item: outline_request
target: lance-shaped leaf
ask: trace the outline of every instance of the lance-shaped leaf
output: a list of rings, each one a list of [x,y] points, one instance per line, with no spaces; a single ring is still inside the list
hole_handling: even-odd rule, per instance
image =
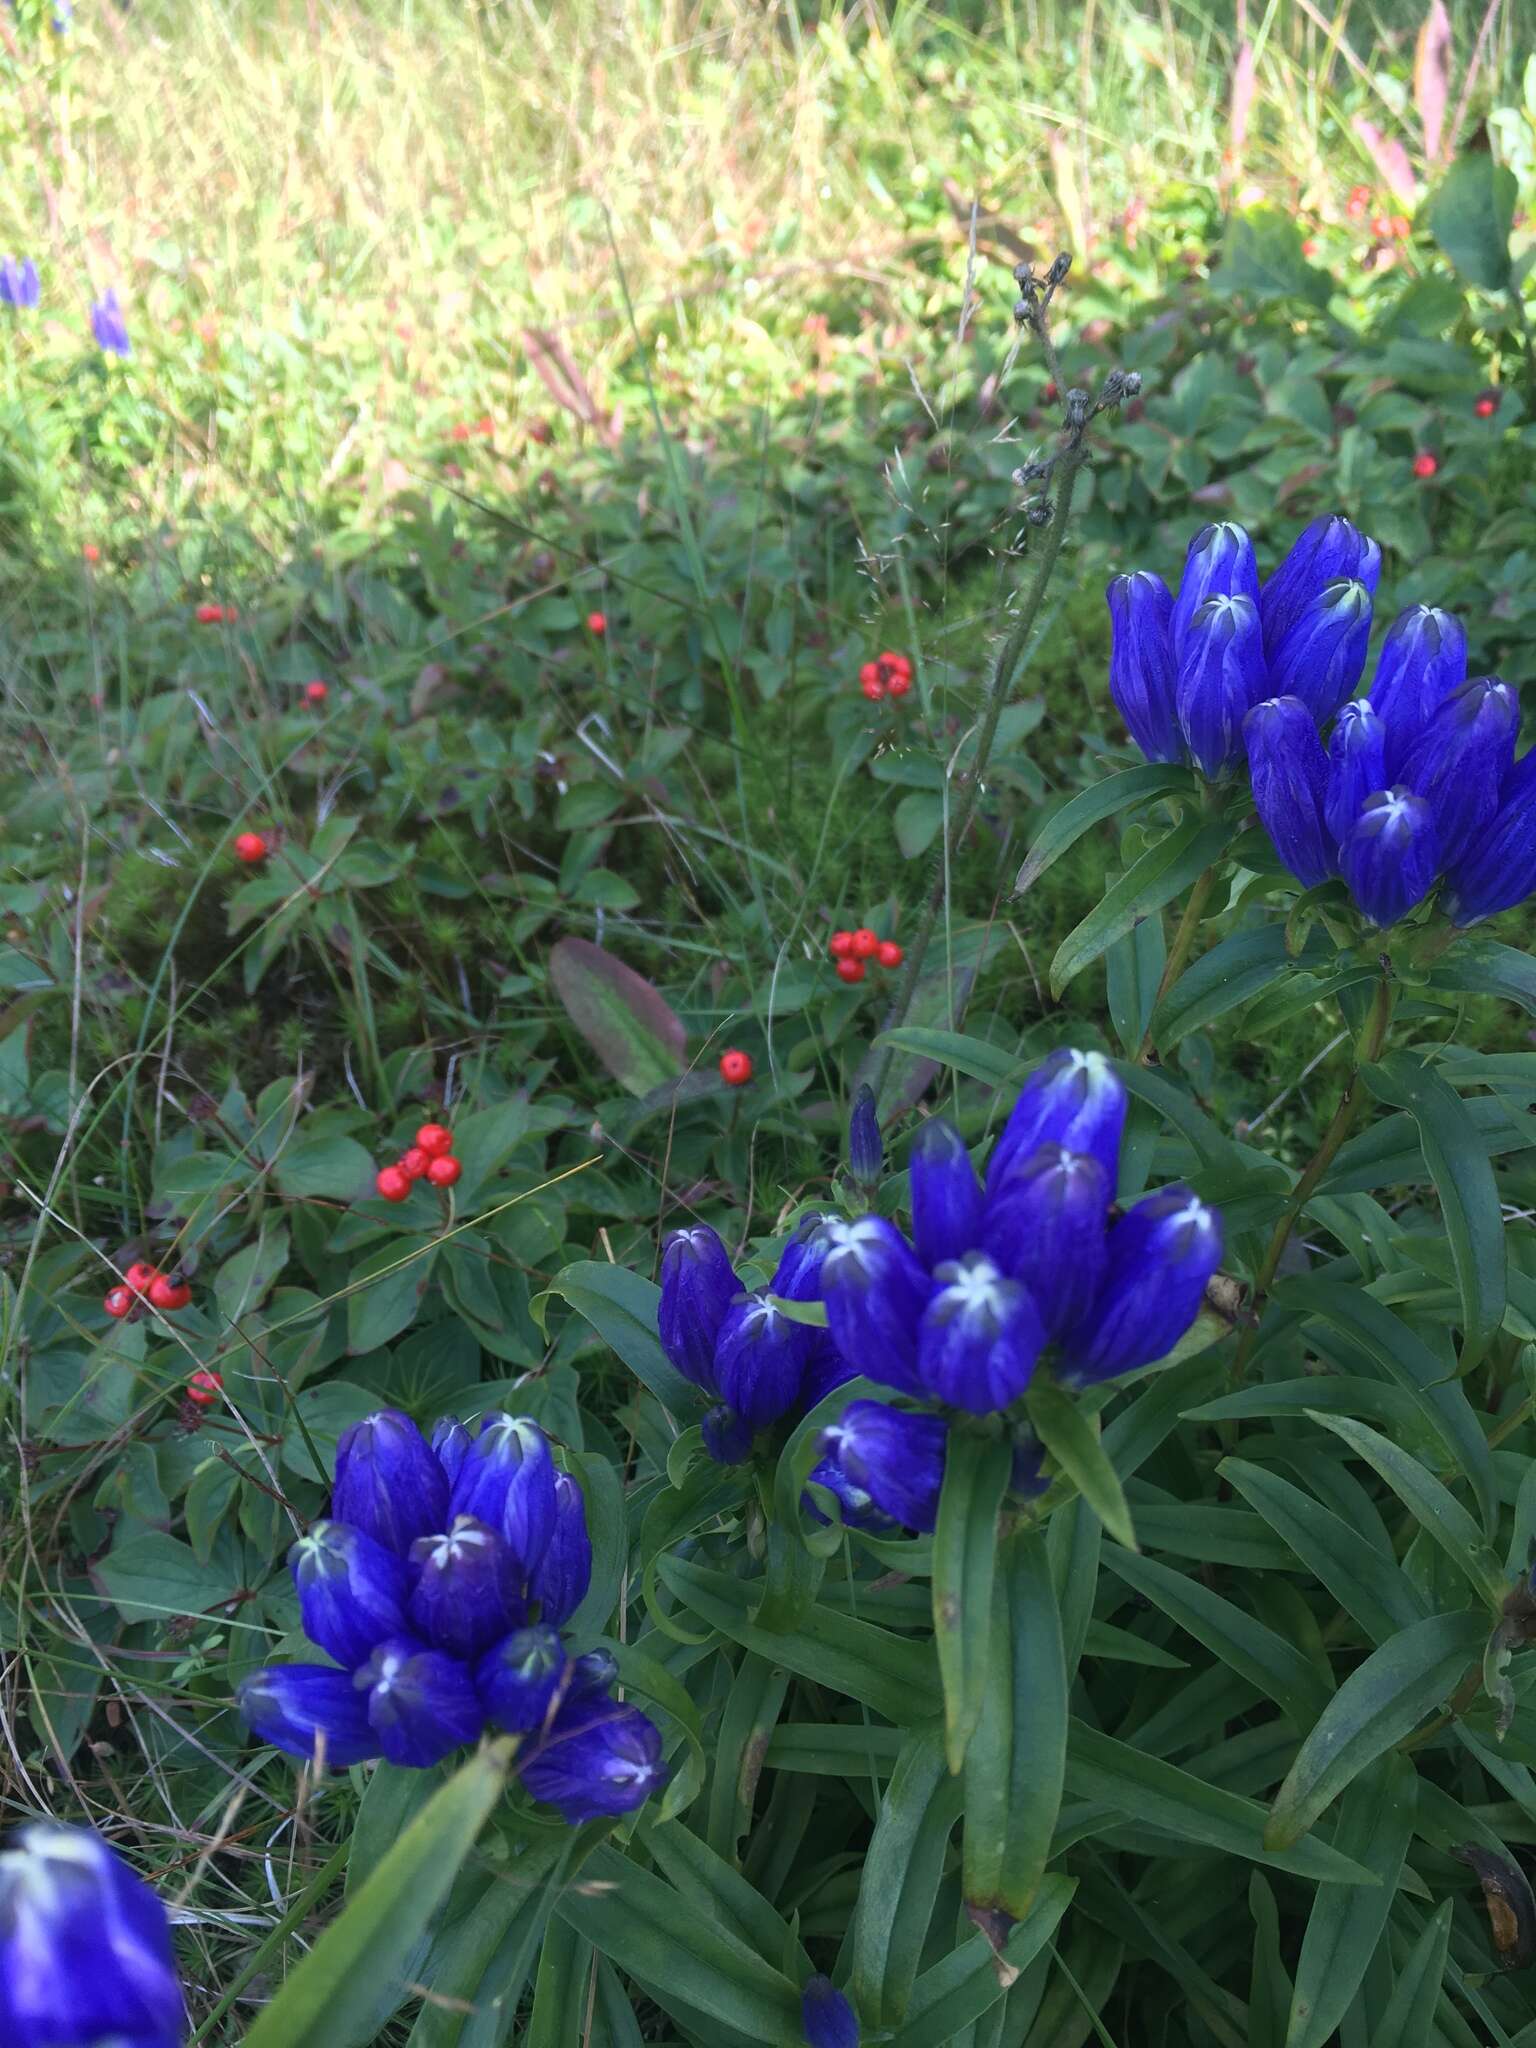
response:
[[[631,1093],[640,1097],[676,1078],[683,1071],[686,1035],[681,1021],[650,982],[599,946],[579,937],[566,937],[554,946],[548,962],[549,978],[574,1025],[610,1074]]]
[[[1008,1488],[1012,1465],[1012,1446],[1000,1440],[984,1440],[955,1429],[950,1434],[933,1547],[932,1593],[935,1639],[945,1700],[946,1746],[950,1771],[958,1772],[964,1764],[967,1747],[981,1717],[993,1644],[993,1587],[997,1553],[999,1511]]]

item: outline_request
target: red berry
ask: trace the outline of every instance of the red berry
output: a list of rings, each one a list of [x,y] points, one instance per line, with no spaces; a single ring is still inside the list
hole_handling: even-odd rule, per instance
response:
[[[183,1281],[176,1280],[160,1275],[155,1278],[149,1287],[148,1296],[151,1306],[163,1312],[171,1312],[183,1308],[191,1301],[191,1287]]]
[[[427,1123],[418,1128],[415,1139],[415,1145],[432,1157],[442,1156],[451,1152],[453,1145],[452,1135],[448,1128],[438,1123]]]
[[[1058,385],[1052,380],[1047,382],[1043,388],[1042,395],[1043,401],[1048,404],[1054,404],[1058,400],[1060,395]]]
[[[601,637],[607,632],[607,621],[606,616],[603,612],[594,610],[587,615],[586,624],[589,631],[596,636]]]
[[[101,551],[99,546],[91,541],[83,545],[82,553],[86,562],[93,564],[98,563],[101,557]]]
[[[880,668],[878,663],[874,661],[867,661],[859,669],[859,680],[862,686],[866,686],[872,682],[881,681]]]
[[[1391,216],[1389,224],[1391,237],[1396,240],[1405,241],[1410,237],[1412,231],[1411,223],[1407,217],[1400,215]]]
[[[263,835],[253,832],[243,832],[235,837],[233,849],[238,860],[244,864],[255,865],[266,860],[269,850],[268,843]]]
[[[1438,460],[1434,454],[1428,451],[1423,451],[1415,455],[1412,464],[1412,474],[1421,481],[1431,479],[1437,474],[1439,466]]]
[[[105,1296],[103,1305],[108,1315],[119,1319],[127,1315],[133,1307],[136,1298],[132,1290],[125,1286],[118,1286],[109,1290]]]
[[[908,694],[912,686],[912,680],[910,674],[898,673],[893,675],[888,685],[889,694],[893,698],[900,698]]]
[[[425,1149],[415,1144],[406,1151],[399,1162],[400,1169],[413,1181],[421,1178],[427,1174],[432,1156]]]
[[[1493,417],[1498,410],[1500,399],[1499,393],[1489,390],[1480,395],[1475,402],[1474,409],[1477,416],[1484,419]]]
[[[828,943],[829,954],[835,959],[847,956],[852,949],[853,935],[851,931],[837,929],[831,936]]]
[[[433,1186],[441,1188],[451,1187],[460,1179],[462,1171],[462,1163],[450,1154],[444,1153],[432,1158],[427,1170],[427,1178]]]
[[[157,1269],[152,1265],[143,1261],[135,1261],[129,1265],[124,1275],[124,1280],[127,1287],[137,1293],[145,1292],[158,1276]]]
[[[398,1202],[405,1200],[410,1192],[411,1180],[399,1166],[386,1166],[377,1174],[375,1184],[377,1192],[385,1201]]]
[[[1304,257],[1310,260],[1319,253],[1320,245],[1316,238],[1309,237],[1302,240],[1301,251]]]
[[[474,428],[475,434],[483,438],[492,438],[495,430],[493,418],[488,415],[482,415],[476,422]]]
[[[902,653],[886,650],[879,658],[881,664],[893,674],[910,681],[914,672],[913,665],[909,658]]]
[[[718,1065],[721,1078],[730,1086],[743,1086],[751,1080],[753,1072],[753,1062],[746,1052],[738,1049],[729,1049],[721,1055]]]
[[[897,942],[887,940],[880,943],[876,956],[881,967],[892,969],[901,966],[904,956],[903,949]]]
[[[223,606],[216,603],[206,602],[199,605],[196,609],[195,615],[197,622],[204,624],[222,623],[225,615]]]
[[[304,700],[311,705],[320,706],[326,702],[328,695],[328,686],[324,680],[316,679],[307,683],[304,688]]]
[[[864,981],[867,970],[862,959],[847,957],[836,960],[835,970],[839,978],[846,983],[853,984]]]
[[[471,429],[467,422],[457,422],[450,428],[450,439],[456,442],[467,441],[470,436]]]
[[[880,942],[878,935],[870,928],[857,928],[851,935],[850,952],[856,960],[867,960],[876,956]]]
[[[1371,218],[1371,232],[1378,241],[1384,241],[1390,238],[1392,227],[1391,220],[1387,216],[1379,214]]]
[[[1347,212],[1351,218],[1361,218],[1370,204],[1371,195],[1370,188],[1357,184],[1351,189],[1346,206]]]
[[[187,1399],[197,1406],[208,1406],[215,1400],[223,1385],[222,1375],[215,1370],[200,1367],[189,1378],[187,1385]]]
[[[873,702],[882,700],[886,693],[884,684],[877,675],[873,678],[861,682],[861,690],[867,699]]]

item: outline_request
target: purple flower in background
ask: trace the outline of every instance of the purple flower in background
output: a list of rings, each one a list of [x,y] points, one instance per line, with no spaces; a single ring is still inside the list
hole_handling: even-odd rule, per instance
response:
[[[35,264],[30,258],[18,263],[14,257],[7,255],[0,262],[0,303],[20,309],[36,308],[40,299],[40,280]]]
[[[96,343],[103,353],[127,358],[132,352],[125,322],[115,289],[109,289],[101,299],[94,302],[91,309],[91,326]]]

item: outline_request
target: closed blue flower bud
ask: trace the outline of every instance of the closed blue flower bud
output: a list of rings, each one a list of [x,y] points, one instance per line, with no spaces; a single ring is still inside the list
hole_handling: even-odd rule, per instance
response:
[[[556,1505],[555,1523],[549,1543],[529,1580],[529,1598],[538,1602],[542,1621],[559,1626],[570,1620],[590,1587],[593,1557],[584,1497],[578,1482],[568,1473],[558,1472],[555,1479]]]
[[[456,1417],[444,1417],[435,1424],[430,1439],[430,1447],[440,1464],[451,1487],[474,1440],[468,1428]]]
[[[1441,863],[1433,814],[1427,802],[1401,787],[1372,794],[1341,848],[1341,871],[1356,904],[1372,923],[1384,927],[1395,922],[1422,901],[1432,887]]]
[[[937,1116],[924,1123],[914,1141],[909,1165],[913,1247],[920,1262],[929,1270],[980,1246],[984,1200],[976,1172],[961,1134],[949,1120]]]
[[[806,1327],[792,1321],[760,1292],[742,1297],[729,1312],[721,1328],[716,1349],[716,1380],[723,1399],[755,1432],[781,1419],[797,1403],[808,1347]]]
[[[802,2010],[805,2039],[810,2048],[860,2048],[860,2032],[856,2015],[846,1996],[824,1975],[816,1975],[809,1979],[804,1988]]]
[[[38,273],[32,259],[27,259],[19,263],[9,255],[0,260],[0,302],[21,309],[35,308],[39,304],[40,288]]]
[[[124,319],[115,290],[109,289],[102,299],[93,303],[90,316],[93,336],[98,346],[104,353],[126,358],[132,353]]]
[[[851,1483],[866,1492],[876,1507],[906,1528],[933,1533],[945,1468],[948,1426],[940,1417],[903,1411],[873,1400],[851,1401],[838,1420],[821,1434],[820,1453],[834,1460]]]
[[[1536,749],[1530,750],[1517,762],[1501,789],[1499,809],[1449,874],[1444,904],[1454,923],[1465,927],[1519,903],[1536,890]]]
[[[557,1628],[546,1624],[537,1624],[514,1631],[484,1653],[475,1670],[475,1686],[487,1716],[506,1733],[527,1734],[542,1727],[566,1673],[567,1659]]]
[[[1218,522],[1202,528],[1190,543],[1177,597],[1173,604],[1170,630],[1176,670],[1181,669],[1194,620],[1204,605],[1214,597],[1242,598],[1257,611],[1259,599],[1257,567],[1252,544],[1244,529],[1232,522]]]
[[[801,1219],[785,1245],[766,1291],[781,1299],[810,1302],[819,1298],[821,1270],[829,1247],[824,1232],[825,1219],[820,1213],[810,1213]],[[738,1282],[735,1292],[739,1294],[742,1290]]]
[[[1243,724],[1252,788],[1257,813],[1285,866],[1309,889],[1324,881],[1335,868],[1335,850],[1323,816],[1328,761],[1311,715],[1297,697],[1279,697],[1260,703],[1251,710]]]
[[[542,1430],[529,1418],[494,1412],[483,1420],[480,1433],[466,1455],[452,1489],[449,1506],[450,1516],[471,1516],[499,1533],[524,1577],[535,1571],[551,1538],[555,1517],[555,1470],[550,1445]]]
[[[304,1631],[311,1641],[349,1669],[365,1661],[380,1638],[401,1632],[409,1584],[403,1560],[355,1526],[333,1521],[320,1521],[290,1548],[288,1559],[298,1597]]]
[[[988,1205],[981,1247],[1004,1273],[1024,1286],[1048,1338],[1057,1339],[1080,1320],[1095,1297],[1104,1273],[1106,1228],[1110,1194],[1103,1168],[1091,1155],[1073,1153],[1049,1142],[1013,1170]]]
[[[850,1115],[848,1154],[850,1176],[855,1182],[866,1188],[872,1188],[878,1183],[883,1167],[883,1150],[874,1093],[867,1083],[858,1088]]]
[[[522,1571],[494,1529],[467,1515],[458,1515],[447,1532],[419,1538],[409,1554],[417,1575],[408,1606],[410,1632],[435,1648],[469,1660],[526,1617],[520,1593]]]
[[[1073,1153],[1088,1153],[1101,1163],[1112,1198],[1118,1183],[1118,1161],[1129,1098],[1110,1061],[1100,1053],[1064,1049],[1050,1055],[1025,1084],[988,1162],[986,1181],[988,1197],[994,1195],[1013,1166],[1030,1157],[1044,1142],[1055,1142]]]
[[[1369,698],[1386,729],[1386,765],[1382,788],[1400,779],[1403,764],[1439,706],[1466,680],[1467,644],[1464,626],[1454,615],[1434,607],[1420,605],[1401,612],[1388,632],[1379,653]]]
[[[1164,1357],[1187,1331],[1201,1308],[1207,1285],[1220,1264],[1223,1236],[1219,1216],[1184,1186],[1174,1185],[1143,1198],[1109,1231],[1107,1269],[1098,1299],[1079,1327],[1064,1340],[1061,1376],[1069,1382],[1092,1382],[1130,1372]]]
[[[931,1279],[899,1231],[885,1219],[869,1216],[849,1222],[833,1221],[826,1226],[828,1249],[821,1276],[822,1295],[827,1307],[829,1329],[839,1353],[856,1372],[908,1391],[920,1391],[917,1369],[917,1328],[932,1291]]]
[[[1251,706],[1265,694],[1267,688],[1257,607],[1249,598],[1217,596],[1209,600],[1194,616],[1182,645],[1176,689],[1177,714],[1193,761],[1207,778],[1216,779],[1228,774],[1242,756],[1242,723]]]
[[[569,1691],[552,1725],[528,1760],[519,1759],[518,1768],[523,1785],[533,1798],[556,1808],[569,1824],[631,1812],[666,1781],[660,1732],[647,1716],[632,1706],[604,1698],[572,1698]]]
[[[90,1830],[47,1823],[24,1827],[0,1858],[0,2035],[7,2048],[180,2048],[186,2037],[186,2012],[175,1969],[168,1915],[157,1894]]]
[[[567,1707],[581,1700],[608,1694],[618,1679],[618,1663],[612,1652],[605,1649],[596,1649],[574,1659],[562,1699]]]
[[[352,1681],[366,1701],[367,1716],[387,1760],[404,1767],[427,1768],[479,1737],[485,1717],[466,1666],[456,1658],[403,1636],[383,1641]]]
[[[1388,786],[1385,754],[1386,728],[1368,698],[1344,705],[1330,738],[1324,800],[1324,818],[1334,847],[1343,845],[1369,796]]]
[[[936,1277],[942,1283],[925,1314],[919,1341],[919,1371],[925,1389],[938,1400],[980,1415],[1006,1409],[1026,1388],[1047,1334],[1029,1293],[983,1254],[975,1253],[941,1267]]]
[[[808,1475],[808,1483],[825,1488],[837,1500],[843,1525],[872,1530],[895,1528],[892,1519],[877,1508],[867,1490],[852,1481],[834,1457],[822,1457]],[[829,1520],[810,1491],[801,1494],[801,1507],[815,1522],[826,1524]]]
[[[1382,554],[1376,542],[1359,532],[1342,514],[1320,517],[1304,530],[1263,587],[1260,601],[1266,651],[1274,653],[1307,605],[1326,584],[1341,580],[1358,581],[1372,597],[1379,581]]]
[[[358,1422],[343,1433],[338,1446],[331,1515],[334,1520],[351,1524],[402,1557],[416,1537],[442,1529],[447,1517],[449,1490],[446,1474],[413,1421],[399,1411],[383,1410]]]
[[[1463,685],[1439,706],[1408,755],[1401,774],[1403,783],[1428,802],[1434,815],[1441,864],[1448,868],[1457,864],[1498,808],[1500,790],[1512,767],[1520,714],[1513,690],[1497,678],[1483,677]]]
[[[1186,749],[1175,711],[1175,668],[1172,637],[1173,601],[1162,579],[1149,572],[1137,571],[1114,579],[1106,590],[1112,628],[1109,680],[1111,693],[1133,741],[1150,762],[1174,762],[1186,759]]]
[[[742,1292],[742,1284],[717,1233],[705,1224],[677,1232],[669,1240],[663,1257],[658,1325],[661,1343],[670,1362],[688,1381],[710,1394],[718,1392],[714,1378],[714,1357],[717,1334],[734,1299]]]
[[[1297,696],[1320,725],[1330,720],[1357,687],[1368,650],[1372,618],[1371,596],[1362,582],[1345,580],[1328,583],[1306,602],[1288,629],[1268,652],[1269,688],[1274,694]]]
[[[701,1421],[701,1435],[705,1451],[716,1464],[728,1466],[744,1462],[750,1454],[755,1434],[754,1428],[723,1401],[708,1409]]]
[[[331,1768],[342,1768],[378,1757],[383,1747],[367,1716],[366,1702],[349,1673],[318,1665],[290,1664],[264,1667],[242,1679],[236,1687],[236,1704],[257,1739],[310,1763],[322,1760]]]

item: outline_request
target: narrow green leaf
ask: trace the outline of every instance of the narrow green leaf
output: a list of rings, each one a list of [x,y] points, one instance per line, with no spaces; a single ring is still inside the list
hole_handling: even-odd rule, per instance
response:
[[[958,2030],[986,2014],[1004,1996],[1005,1986],[1028,1968],[1052,1938],[1075,1893],[1075,1881],[1058,1875],[1045,1879],[1027,1915],[1013,1930],[1000,1957],[981,1935],[961,1944],[922,1973],[915,1984],[907,2022],[891,2037],[887,2048],[951,2048]]]
[[[502,1740],[478,1751],[446,1784],[409,1826],[265,2007],[246,2035],[247,2048],[335,2048],[377,2005],[380,1981],[391,1977],[448,1892],[483,1823],[503,1795],[515,1745]]]
[[[1362,1071],[1376,1098],[1411,1115],[1418,1128],[1422,1150],[1437,1192],[1456,1265],[1462,1308],[1461,1370],[1467,1370],[1482,1358],[1503,1321],[1506,1299],[1506,1253],[1502,1212],[1493,1167],[1461,1097],[1440,1074],[1407,1053],[1396,1053]]]
[[[1104,1552],[1103,1561],[1122,1580],[1153,1603],[1230,1668],[1278,1704],[1300,1733],[1310,1727],[1328,1702],[1328,1689],[1311,1661],[1290,1642],[1197,1580],[1154,1561],[1111,1547]]]
[[[890,1779],[862,1867],[852,1927],[852,1991],[863,2020],[871,2028],[898,2026],[905,2018],[943,1874],[949,1839],[961,1808],[961,1782],[949,1774],[939,1730],[918,1731],[907,1738]]]
[[[1118,1475],[1104,1450],[1094,1421],[1062,1390],[1041,1380],[1029,1388],[1026,1400],[1030,1420],[1045,1449],[1078,1490],[1110,1535],[1131,1551],[1137,1548],[1131,1516]]]
[[[877,1047],[886,1047],[932,1061],[999,1089],[1017,1086],[1029,1064],[1016,1051],[992,1044],[967,1034],[934,1028],[905,1026],[881,1034],[875,1041]]]
[[[1183,1038],[1247,1002],[1274,983],[1282,971],[1297,972],[1296,964],[1287,960],[1284,928],[1274,923],[1231,934],[1187,968],[1160,1002],[1153,1020],[1153,1039],[1164,1055]]]
[[[1136,1058],[1149,1026],[1166,960],[1166,940],[1161,919],[1148,917],[1139,922],[1112,945],[1106,953],[1106,997],[1115,1031],[1126,1054]]]
[[[1056,860],[1092,828],[1134,805],[1167,796],[1194,796],[1194,782],[1188,771],[1174,766],[1148,763],[1135,766],[1091,785],[1055,811],[1037,836],[1017,876],[1014,894],[1023,895]]]
[[[1526,952],[1492,941],[1472,942],[1464,939],[1430,975],[1430,985],[1456,992],[1494,995],[1513,1002],[1536,1016],[1536,958]]]
[[[546,1292],[563,1300],[586,1320],[672,1415],[685,1423],[699,1420],[707,1405],[706,1397],[673,1367],[662,1349],[658,1333],[659,1287],[623,1266],[601,1261],[577,1261],[563,1268]]]
[[[1325,2048],[1354,1999],[1385,1928],[1393,1904],[1413,1827],[1417,1776],[1408,1758],[1385,1755],[1356,1779],[1343,1796],[1335,1846],[1376,1872],[1378,1887],[1320,1886],[1316,1891],[1298,1959],[1285,2048]]]
[[[994,1655],[980,1725],[966,1761],[962,1883],[966,1907],[1000,1947],[1013,1923],[1023,1920],[1041,1885],[1060,1811],[1068,1731],[1068,1688],[1060,1615],[1043,1531],[1015,1530],[1001,1554],[993,1607]]]
[[[1072,979],[1143,918],[1154,914],[1196,880],[1223,853],[1232,835],[1232,827],[1222,821],[1204,822],[1198,814],[1187,818],[1142,856],[1059,945],[1050,970],[1051,994],[1057,999]]]
[[[1346,1679],[1304,1742],[1275,1800],[1263,1837],[1268,1848],[1285,1851],[1297,1844],[1333,1800],[1368,1766],[1450,1698],[1472,1665],[1479,1664],[1487,1634],[1487,1617],[1459,1613],[1433,1616],[1416,1623],[1373,1651]]]
[[[933,1546],[932,1597],[935,1641],[945,1702],[946,1750],[950,1772],[960,1772],[968,1745],[981,1716],[991,1652],[993,1582],[996,1565],[999,1514],[1013,1468],[1011,1444],[951,1430]]]
[[[1455,1901],[1449,1897],[1440,1904],[1423,1927],[1405,1962],[1400,1966],[1388,2005],[1371,2037],[1370,2048],[1430,2048],[1436,2037],[1436,2016],[1444,1974]]]
[[[757,1786],[768,1741],[778,1721],[788,1687],[788,1672],[750,1653],[742,1659],[728,1693],[714,1750],[706,1835],[709,1846],[719,1857],[734,1861],[740,1838],[750,1823]]]

